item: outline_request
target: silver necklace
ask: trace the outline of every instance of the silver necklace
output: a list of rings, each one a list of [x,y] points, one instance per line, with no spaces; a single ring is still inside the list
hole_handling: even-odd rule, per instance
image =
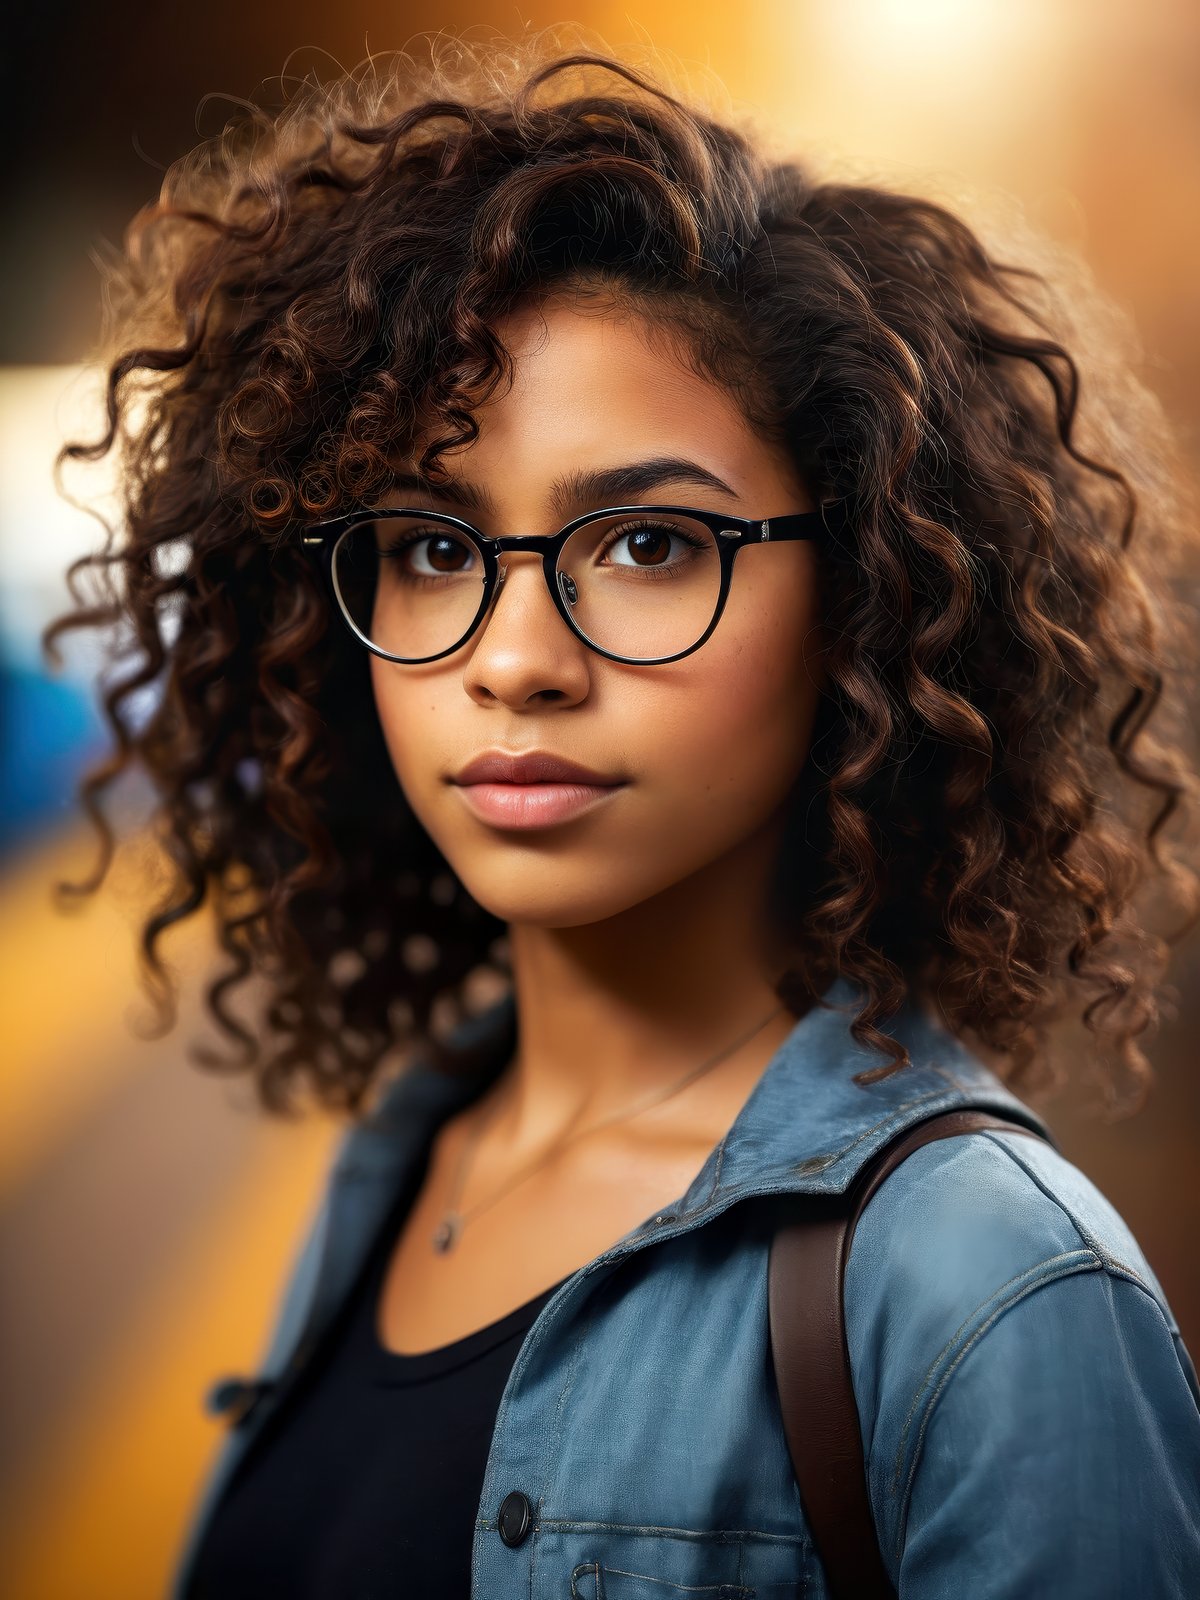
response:
[[[752,1038],[785,1008],[780,1004],[750,1030],[686,1075],[664,1093],[652,1095],[629,1109],[608,1117],[565,1138],[491,1194],[464,1211],[457,1210],[457,1202],[462,1193],[468,1161],[484,1129],[495,1115],[496,1107],[476,1126],[463,1149],[458,1165],[452,1190],[452,1198],[432,1239],[434,1250],[445,1254],[455,1246],[468,1219],[494,1203],[511,1189],[537,1171],[569,1144],[616,1122],[628,1119],[678,1093],[686,1086],[717,1065]]]

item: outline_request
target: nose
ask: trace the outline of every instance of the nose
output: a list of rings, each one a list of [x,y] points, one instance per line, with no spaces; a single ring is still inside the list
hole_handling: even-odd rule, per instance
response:
[[[515,565],[518,572],[522,563],[530,569],[530,587],[536,592],[539,586],[544,588],[544,583],[540,583],[540,574],[544,571],[541,554],[534,551],[505,550],[498,558],[498,576],[496,588],[489,610],[485,617],[485,622],[494,614],[511,566]]]
[[[592,668],[587,647],[566,625],[547,589],[540,553],[510,551],[502,557],[495,594],[471,644],[471,651],[464,669],[464,688],[479,703],[500,702],[515,708],[533,702],[574,704],[586,696],[590,686]]]
[[[578,602],[578,593],[575,581],[567,571],[557,570],[555,579],[559,591],[570,608],[574,608]],[[499,564],[496,592],[493,598],[493,608],[506,578],[508,569],[507,559]]]

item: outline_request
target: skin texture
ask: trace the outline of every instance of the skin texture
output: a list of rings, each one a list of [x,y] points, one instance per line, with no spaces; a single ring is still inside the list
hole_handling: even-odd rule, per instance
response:
[[[386,1285],[380,1328],[391,1348],[428,1348],[501,1315],[584,1262],[686,1187],[796,1019],[783,1010],[711,1072],[634,1120],[575,1139],[588,1127],[664,1090],[779,1007],[771,986],[786,962],[772,947],[763,912],[787,795],[805,761],[820,685],[818,598],[814,547],[801,541],[741,550],[727,606],[711,639],[686,659],[651,667],[606,661],[573,635],[555,610],[535,553],[508,553],[506,579],[479,631],[455,654],[418,668],[370,658],[376,706],[398,779],[416,813],[472,895],[508,924],[521,1032],[514,1060],[485,1097],[440,1130],[424,1189],[408,1219]],[[455,501],[405,491],[391,501],[456,512],[488,532],[550,533],[592,505],[575,503],[556,515],[550,492],[560,474],[665,455],[688,457],[721,477],[731,494],[675,478],[636,498],[761,517],[810,509],[814,503],[785,451],[753,432],[731,394],[694,373],[664,331],[610,306],[555,300],[515,312],[497,330],[514,355],[515,383],[478,408],[479,438],[444,455],[447,471],[491,492],[495,512],[466,512]],[[580,817],[530,832],[502,830],[477,818],[449,778],[482,751],[536,749],[567,757],[628,782]],[[569,1139],[576,1141],[468,1223],[454,1252],[435,1257],[429,1245],[464,1135],[481,1127],[461,1203],[468,1208]],[[519,1253],[501,1247],[515,1228],[523,1241]]]
[[[826,179],[605,52],[471,51],[457,39],[445,63],[389,55],[386,69],[297,84],[277,116],[247,104],[244,122],[179,159],[106,271],[103,431],[62,444],[59,469],[109,461],[122,486],[104,545],[67,576],[74,603],[40,640],[51,671],[67,631],[95,629],[115,671],[100,704],[110,743],[77,785],[100,854],[89,877],[56,887],[72,903],[99,890],[117,854],[103,799],[126,772],[146,778],[172,871],[140,922],[145,988],[162,1033],[176,1024],[177,983],[160,945],[184,919],[213,915],[223,959],[204,1006],[225,1050],[205,1065],[250,1076],[264,1112],[363,1114],[403,1056],[433,1044],[459,1011],[464,982],[497,980],[497,918],[469,915],[388,769],[364,654],[338,617],[318,526],[387,493],[405,451],[432,467],[451,438],[503,473],[490,524],[556,525],[544,480],[564,432],[581,458],[685,434],[740,471],[734,501],[796,489],[704,388],[614,336],[606,347],[635,365],[546,370],[542,409],[494,387],[511,375],[495,322],[531,295],[602,291],[659,327],[687,328],[703,367],[773,438],[778,417],[807,488],[847,502],[852,526],[821,565],[826,691],[794,811],[799,859],[776,877],[800,998],[840,974],[861,997],[849,1024],[867,1085],[905,1069],[910,1056],[891,1021],[913,999],[983,1050],[1012,1089],[1028,1097],[1080,1078],[1107,1115],[1139,1110],[1155,1076],[1140,1041],[1152,1035],[1171,951],[1200,914],[1200,884],[1185,836],[1197,765],[1185,733],[1200,630],[1184,594],[1197,521],[1182,453],[1111,312],[1068,261],[1025,232],[998,256],[953,209],[878,185]],[[728,904],[696,873],[738,829],[731,783],[770,801],[755,747],[781,721],[695,698],[733,629],[747,578],[766,601],[745,654],[768,649],[775,594],[751,569],[787,574],[794,552],[770,547],[738,556],[736,605],[703,658],[662,673],[608,672],[546,629],[521,561],[469,669],[422,676],[408,743],[401,690],[380,697],[410,789],[482,898],[507,910],[519,938],[525,1030],[511,1098],[511,1132],[530,1145],[597,1099],[719,1035],[762,978],[745,962],[753,880],[736,879]],[[620,801],[555,839],[486,842],[444,808],[431,762],[481,731],[585,743],[595,758],[641,766]],[[531,611],[524,699],[500,646]],[[262,979],[261,1027],[246,1027],[225,1002]],[[480,445],[463,421],[489,394],[497,402]],[[720,748],[694,781],[692,731]],[[1068,1013],[1096,1047],[1081,1053],[1058,1035]],[[658,757],[680,749],[680,806]],[[140,704],[151,680],[163,684],[152,716]]]

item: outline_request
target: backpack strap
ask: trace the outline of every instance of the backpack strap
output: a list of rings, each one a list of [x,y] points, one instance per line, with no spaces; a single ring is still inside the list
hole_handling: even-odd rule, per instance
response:
[[[880,1184],[911,1152],[934,1140],[979,1129],[997,1128],[1045,1139],[1043,1132],[1022,1122],[970,1107],[936,1114],[905,1129],[864,1164],[845,1194],[803,1196],[803,1215],[780,1225],[769,1246],[768,1291],[770,1344],[786,1437],[805,1515],[834,1600],[895,1600],[895,1592],[884,1566],[871,1507],[844,1323],[843,1295],[845,1265],[859,1215]]]

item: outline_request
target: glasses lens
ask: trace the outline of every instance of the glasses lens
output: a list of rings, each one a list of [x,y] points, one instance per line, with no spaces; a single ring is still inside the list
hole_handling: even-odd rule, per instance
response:
[[[668,656],[688,649],[702,637],[715,614],[721,587],[721,564],[715,536],[705,524],[684,514],[648,510],[645,514],[619,513],[589,521],[569,537],[558,558],[558,584],[573,619],[586,638],[602,649],[633,660]]]
[[[406,660],[420,660],[452,649],[469,632],[482,603],[485,571],[482,552],[468,534],[427,514],[386,515],[350,528],[338,541],[333,558],[334,583],[341,605],[357,631],[381,650]]]

